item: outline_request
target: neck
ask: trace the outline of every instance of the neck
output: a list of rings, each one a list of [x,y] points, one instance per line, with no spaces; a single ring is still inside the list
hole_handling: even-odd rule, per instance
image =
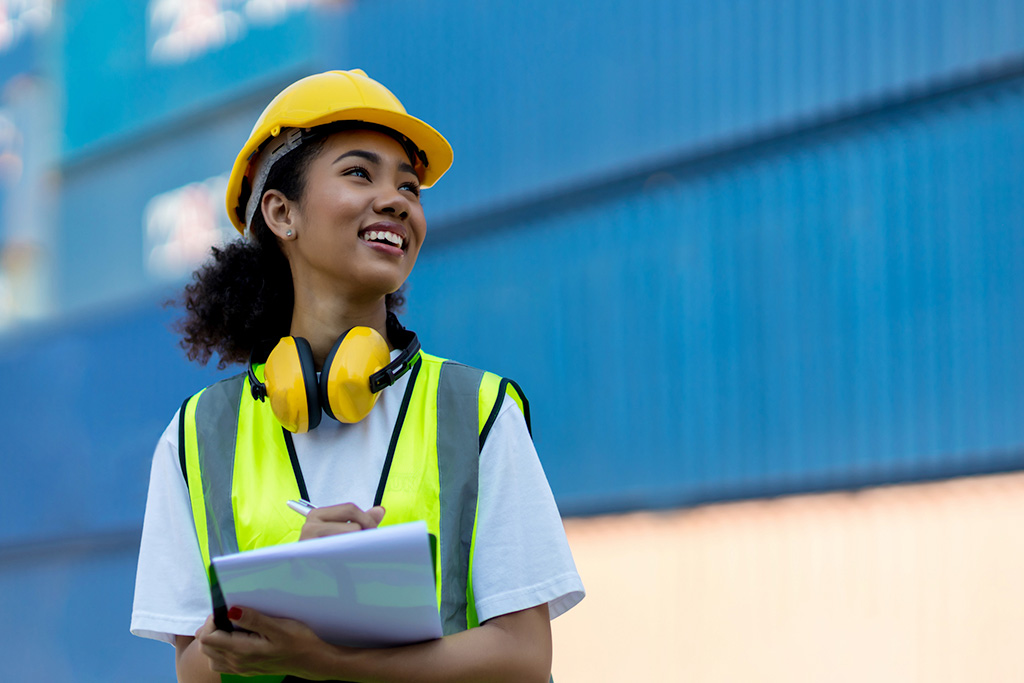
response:
[[[328,353],[338,338],[345,332],[355,326],[363,326],[375,329],[389,342],[389,346],[393,347],[386,332],[386,306],[383,298],[367,302],[359,303],[337,299],[296,297],[290,329],[290,335],[306,338],[310,345],[316,368],[321,369]]]

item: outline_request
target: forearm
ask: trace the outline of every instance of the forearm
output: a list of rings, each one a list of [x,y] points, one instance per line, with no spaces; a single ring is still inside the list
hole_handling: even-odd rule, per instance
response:
[[[217,630],[211,616],[195,635],[200,651],[191,653],[184,638],[179,638],[179,675],[181,681],[206,683],[201,670],[204,656],[214,671],[244,675],[289,674],[312,680],[342,680],[360,683],[417,683],[546,682],[550,675],[552,645],[547,604],[497,617],[474,629],[425,643],[394,648],[364,649],[330,645],[319,638],[308,626],[295,620],[269,617],[249,608],[232,607],[229,617],[238,629],[230,633]]]
[[[220,683],[220,674],[211,670],[208,658],[201,652],[200,645],[195,638],[188,636],[176,636],[175,642],[176,654],[175,664],[178,683]]]
[[[547,683],[550,675],[552,652],[547,607],[543,606],[494,619],[477,628],[421,644],[386,649],[356,649],[333,647],[323,650],[313,666],[317,674],[362,683],[439,683],[528,682]]]

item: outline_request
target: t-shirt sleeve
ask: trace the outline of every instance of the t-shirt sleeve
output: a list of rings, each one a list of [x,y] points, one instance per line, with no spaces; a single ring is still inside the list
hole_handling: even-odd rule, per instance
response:
[[[133,634],[173,643],[175,635],[192,635],[204,622],[212,608],[192,515],[188,490],[181,472],[178,456],[178,416],[176,414],[157,444],[153,459],[143,526],[130,630]]]
[[[552,620],[575,605],[584,597],[584,587],[575,566],[557,507],[522,414],[514,400],[507,395],[480,455],[480,480],[476,540],[473,562],[473,590],[478,617],[481,623],[491,618],[547,603]]]

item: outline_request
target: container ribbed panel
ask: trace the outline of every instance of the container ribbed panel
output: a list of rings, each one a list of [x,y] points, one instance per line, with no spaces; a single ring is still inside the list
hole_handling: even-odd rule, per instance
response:
[[[357,4],[345,21],[345,40],[323,40],[327,62],[335,55],[342,66],[362,65],[385,80],[406,103],[454,139],[457,165],[432,197],[436,216],[463,215],[495,203],[518,203],[536,193],[549,194],[655,161],[736,145],[748,139],[869,109],[889,101],[919,96],[1024,66],[1024,5],[1018,0],[772,0],[653,0],[637,3],[597,0],[583,4],[522,0],[481,3],[471,0],[429,4],[411,1]],[[404,16],[417,24],[417,50],[399,49],[380,37],[379,27]]]
[[[557,493],[579,509],[613,500],[624,506],[662,504],[988,471],[1024,464],[1024,361],[1024,320],[1014,313],[1024,299],[1024,197],[1018,187],[1024,172],[1024,97],[1015,85],[859,120],[777,144],[758,146],[697,168],[686,166],[567,197],[565,202],[540,206],[536,218],[516,214],[502,230],[489,230],[488,215],[423,253],[412,283],[410,312],[423,338],[467,360],[511,374],[535,397],[536,436]]]

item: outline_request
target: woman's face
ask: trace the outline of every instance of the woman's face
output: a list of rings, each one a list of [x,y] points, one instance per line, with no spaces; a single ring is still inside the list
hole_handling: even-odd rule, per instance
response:
[[[388,135],[373,131],[354,130],[336,133],[327,139],[321,152],[307,167],[304,192],[298,203],[294,203],[293,237],[283,244],[297,287],[310,287],[315,294],[346,296],[355,302],[367,302],[395,291],[405,282],[413,267],[426,234],[426,226],[419,195],[419,181],[402,146]]]

